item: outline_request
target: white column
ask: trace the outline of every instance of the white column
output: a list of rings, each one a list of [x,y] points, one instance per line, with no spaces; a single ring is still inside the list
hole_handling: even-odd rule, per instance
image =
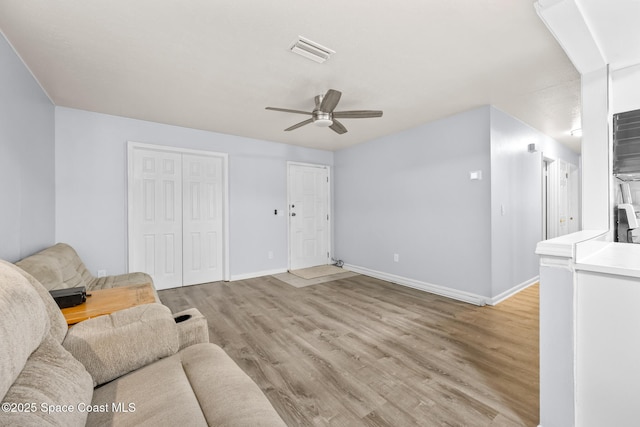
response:
[[[608,68],[606,67],[582,75],[582,123],[583,135],[582,140],[583,194],[582,201],[583,229],[613,229],[611,210],[612,204],[610,192],[612,180],[611,139],[609,105],[609,92],[610,82]]]

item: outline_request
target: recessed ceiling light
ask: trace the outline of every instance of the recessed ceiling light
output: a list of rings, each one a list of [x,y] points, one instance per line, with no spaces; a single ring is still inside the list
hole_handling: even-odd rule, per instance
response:
[[[333,55],[335,51],[303,37],[298,35],[298,39],[294,40],[294,41],[289,48],[292,52],[319,63],[323,63]]]

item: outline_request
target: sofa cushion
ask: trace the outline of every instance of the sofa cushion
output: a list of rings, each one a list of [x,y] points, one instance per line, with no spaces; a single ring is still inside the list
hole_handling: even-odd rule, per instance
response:
[[[88,289],[92,290],[97,289],[103,289],[140,284],[153,283],[151,276],[142,272],[134,272],[132,273],[95,278],[89,283]]]
[[[207,426],[206,420],[182,366],[180,353],[174,355],[142,368],[101,386],[95,389],[92,404],[97,407],[107,406],[110,410],[106,412],[94,412],[88,415],[87,426],[102,426],[115,425],[123,427],[132,426],[187,426],[192,427]],[[121,404],[120,410],[112,410],[112,403]]]
[[[89,272],[74,249],[67,244],[59,243],[21,260],[15,264],[33,276],[48,290],[61,289],[80,286],[88,286],[93,277]]]
[[[68,326],[64,317],[59,307],[51,295],[33,276],[16,266],[0,259],[0,263],[8,267],[16,270],[25,277],[32,287],[37,291],[43,302],[47,312],[50,322],[50,334],[60,343],[62,342],[68,330]]]
[[[93,405],[109,405],[115,401],[125,408],[133,404],[134,412],[113,411],[89,414],[87,425],[152,426],[162,425],[191,426],[234,426],[239,427],[286,426],[259,388],[233,361],[220,347],[207,343],[193,345],[172,356],[138,370],[96,389],[93,398]]]
[[[153,281],[150,275],[142,272],[133,272],[131,273],[94,278],[90,281],[87,290],[93,290],[108,289],[123,286],[128,286],[142,284],[153,284]],[[161,303],[156,290],[153,286],[153,290],[156,301],[157,302]]]
[[[49,332],[49,319],[43,302],[37,293],[27,280],[18,270],[7,263],[1,263],[0,268],[0,313],[2,313],[2,320],[0,324],[0,397],[4,396],[11,385],[19,375],[32,352],[38,347]]]
[[[185,373],[197,397],[203,412],[210,426],[256,426],[285,426],[285,424],[257,385],[226,353],[221,347],[211,344],[199,344],[187,348],[180,352]]]
[[[175,354],[179,348],[179,342],[176,324],[168,307],[157,303],[138,306],[83,321],[70,328],[62,345],[77,359],[82,363],[92,376],[95,386],[104,383],[162,358]]]
[[[91,378],[82,365],[69,354],[52,336],[48,335],[44,341],[28,359],[22,371],[8,391],[3,400],[4,404],[15,404],[15,412],[0,412],[0,425],[12,425],[25,427],[46,425],[64,427],[81,426],[85,425],[87,414],[84,409],[91,403],[93,390]],[[30,405],[26,409],[25,404]]]

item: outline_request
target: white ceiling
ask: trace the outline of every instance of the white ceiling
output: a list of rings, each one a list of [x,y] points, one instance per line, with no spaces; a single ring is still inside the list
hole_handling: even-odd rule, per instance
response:
[[[640,26],[637,22],[640,18],[640,0],[577,0],[586,23],[589,28],[602,55],[605,63],[610,65],[611,69],[616,70],[640,63]]]
[[[164,0],[1,0],[0,5],[0,28],[56,105],[322,149],[335,150],[383,136],[485,104],[492,104],[579,152],[580,140],[569,135],[570,130],[580,126],[580,76],[537,15],[532,0],[457,0],[351,1],[255,0],[193,0],[189,2]],[[344,92],[337,110],[384,109],[383,118],[341,120],[350,131],[343,135],[310,125],[288,133],[282,130],[306,118],[305,116],[264,110],[265,106],[312,110],[313,97],[331,88]],[[287,51],[288,47],[299,34],[338,52],[328,61],[321,65]]]

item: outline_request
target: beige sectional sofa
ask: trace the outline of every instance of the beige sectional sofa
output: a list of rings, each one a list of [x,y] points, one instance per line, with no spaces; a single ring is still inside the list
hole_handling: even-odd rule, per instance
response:
[[[220,347],[210,343],[184,343],[170,309],[158,303],[143,305],[81,322],[68,329],[62,314],[46,289],[37,279],[15,265],[0,260],[0,365],[0,426],[203,426],[281,426],[285,424],[258,387],[226,354]]]
[[[47,290],[53,290],[84,286],[88,292],[98,290],[130,285],[151,284],[156,302],[161,302],[153,283],[152,277],[146,273],[138,272],[95,278],[89,271],[74,248],[65,243],[57,243],[17,262],[16,265],[31,275]],[[187,317],[190,321],[178,323],[178,329],[181,349],[195,343],[202,342],[208,342],[208,330],[206,320],[197,309],[190,309],[174,314],[174,318],[182,318]]]
[[[62,289],[72,287],[85,286],[87,291],[138,284],[153,283],[150,275],[140,272],[97,278],[90,273],[77,253],[71,246],[65,243],[58,243],[19,261],[15,264],[33,276],[48,290]]]

